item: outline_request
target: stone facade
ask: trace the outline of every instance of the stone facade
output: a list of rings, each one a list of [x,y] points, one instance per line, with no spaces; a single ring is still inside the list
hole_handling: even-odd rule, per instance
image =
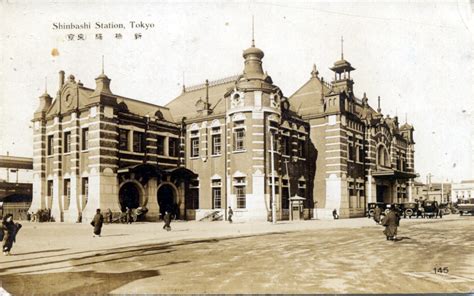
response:
[[[363,216],[368,202],[402,202],[410,200],[412,181],[414,177],[414,152],[413,127],[407,124],[400,127],[397,118],[384,117],[380,111],[371,108],[365,95],[360,99],[354,95],[350,72],[355,69],[343,58],[332,67],[336,78],[330,83],[324,82],[315,66],[308,81],[288,99],[262,68],[264,53],[253,44],[243,52],[244,69],[242,74],[192,87],[184,87],[180,95],[163,107],[115,95],[110,88],[110,79],[103,73],[97,77],[95,89],[86,88],[72,76],[65,83],[64,72],[60,72],[58,92],[54,100],[47,94],[40,96],[40,105],[34,116],[34,189],[32,210],[49,208],[57,221],[90,220],[97,209],[109,209],[117,216],[126,208],[146,207],[149,211],[146,219],[155,220],[167,209],[180,218],[202,220],[227,220],[227,207],[233,208],[235,220],[270,220],[273,204],[279,220],[294,219],[329,218],[334,208],[344,217]]]

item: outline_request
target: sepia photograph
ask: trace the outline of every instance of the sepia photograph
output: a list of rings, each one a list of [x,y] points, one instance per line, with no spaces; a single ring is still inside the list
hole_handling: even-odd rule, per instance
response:
[[[430,1],[353,1],[284,0],[198,1],[0,0],[0,216],[1,222],[0,295],[209,294],[440,294],[473,295],[474,287],[474,60],[473,52],[474,0]]]

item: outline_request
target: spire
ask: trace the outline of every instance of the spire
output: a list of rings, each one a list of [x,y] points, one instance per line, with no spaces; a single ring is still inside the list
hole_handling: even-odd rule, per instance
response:
[[[407,121],[407,113],[405,113],[405,124],[409,123]]]
[[[378,96],[378,105],[377,112],[380,113],[381,112],[380,101],[380,96]]]
[[[182,75],[182,91],[183,93],[186,92],[185,81],[185,73],[183,70]]]
[[[104,55],[102,55],[102,70],[101,74],[104,75]]]
[[[343,46],[344,40],[342,35],[341,38],[341,60],[345,59],[344,58]]]
[[[311,73],[311,77],[316,78],[318,77],[319,71],[318,72],[317,68],[315,64],[313,64],[313,68]]]
[[[47,76],[45,76],[45,94],[47,94]]]
[[[252,40],[251,47],[255,47],[255,43],[254,32],[254,15],[252,15]]]
[[[205,82],[206,92],[206,107],[205,107],[208,111],[209,107],[209,81],[207,78]]]

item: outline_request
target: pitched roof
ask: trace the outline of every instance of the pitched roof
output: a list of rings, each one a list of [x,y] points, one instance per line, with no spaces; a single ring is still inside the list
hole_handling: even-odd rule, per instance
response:
[[[113,94],[111,95],[117,98],[117,102],[119,105],[122,101],[127,105],[129,112],[141,116],[149,115],[153,117],[158,110],[163,114],[163,119],[170,122],[174,122],[174,118],[172,117],[171,113],[168,108],[162,106],[133,99]],[[89,88],[79,85],[79,109],[85,107],[88,103],[88,99],[94,93],[94,89]],[[58,98],[56,97],[53,101],[47,113],[48,115],[57,114],[59,107]],[[68,109],[71,109],[71,107],[62,106],[62,110],[63,112]],[[74,107],[76,106],[76,102],[74,102]]]
[[[188,119],[197,117],[200,115],[197,111],[199,107],[197,103],[199,100],[206,101],[206,84],[202,84],[186,88],[184,92],[167,104],[165,105],[174,116],[175,120],[180,120],[183,116]],[[213,109],[213,114],[225,113],[225,107],[224,96],[227,91],[235,87],[235,83],[240,75],[236,75],[213,81],[209,81],[209,88],[208,86],[210,108]]]
[[[323,106],[320,99],[323,97],[322,92],[326,95],[329,91],[328,86],[317,77],[313,77],[309,80],[292,95],[289,98],[291,109],[302,116],[312,114],[323,113]]]

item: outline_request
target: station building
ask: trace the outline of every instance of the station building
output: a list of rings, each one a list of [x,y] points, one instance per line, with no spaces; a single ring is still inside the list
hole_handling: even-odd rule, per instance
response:
[[[356,217],[364,215],[367,202],[402,202],[410,200],[414,169],[414,154],[413,127],[407,123],[399,127],[398,117],[382,116],[380,107],[376,110],[369,106],[367,96],[355,97],[350,73],[355,69],[343,58],[334,64],[335,80],[326,83],[314,66],[310,79],[288,98],[261,67],[264,53],[252,43],[243,53],[244,65],[242,74],[181,89],[182,93],[163,107],[116,95],[111,91],[109,78],[103,73],[97,77],[95,89],[86,87],[71,74],[66,81],[64,71],[59,73],[59,89],[54,100],[46,93],[41,96],[39,106],[34,115],[34,178],[32,210],[49,208],[56,221],[89,221],[97,209],[110,209],[116,215],[128,208],[146,207],[149,211],[146,219],[155,220],[165,211],[170,211],[180,219],[197,220],[226,220],[226,208],[232,207],[235,220],[268,220],[275,205],[278,220],[328,218],[335,208],[342,217]]]

